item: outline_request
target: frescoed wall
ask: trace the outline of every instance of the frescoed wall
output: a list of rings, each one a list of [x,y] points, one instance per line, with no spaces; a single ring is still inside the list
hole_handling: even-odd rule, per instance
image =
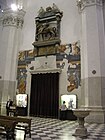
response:
[[[79,85],[80,87],[81,79],[81,71],[80,73],[81,69],[80,56],[80,43],[78,40],[77,42],[69,44],[63,45],[62,44],[59,48],[59,54],[57,56],[57,67],[62,68],[62,70],[65,66],[64,58],[65,59],[68,61],[67,72],[67,74],[69,85],[67,85],[67,91],[70,92],[74,90],[74,89],[78,89]]]
[[[32,60],[34,60],[35,52],[34,50],[29,50],[27,51],[23,51],[19,52],[18,57],[18,62],[17,77],[17,92],[20,93],[26,93],[26,80],[27,74],[26,75],[26,71],[27,73],[26,68],[29,63],[31,63]]]
[[[78,89],[81,84],[81,69],[80,52],[80,42],[79,41],[72,43],[68,44],[60,45],[58,49],[58,53],[56,55],[56,64],[57,68],[59,68],[63,70],[65,69],[65,59],[67,62],[66,71],[67,75],[67,79],[68,83],[66,86],[67,92],[72,92],[74,89]],[[33,50],[29,50],[27,51],[23,51],[19,52],[18,59],[18,69],[17,82],[18,80],[17,85],[17,91],[20,93],[25,93],[26,91],[26,83],[27,85],[26,80],[27,75],[26,72],[27,72],[26,69],[27,65],[31,63],[31,61],[35,61],[36,52]]]

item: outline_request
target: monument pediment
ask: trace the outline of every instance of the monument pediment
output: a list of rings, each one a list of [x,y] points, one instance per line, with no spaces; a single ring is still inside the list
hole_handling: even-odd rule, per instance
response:
[[[54,16],[59,13],[61,13],[63,12],[60,12],[59,8],[53,3],[53,6],[51,8],[50,6],[48,7],[44,10],[44,8],[42,6],[40,9],[38,13],[39,13],[38,16],[38,18],[42,19],[45,18],[49,17]],[[63,14],[61,14],[61,15],[62,15]]]

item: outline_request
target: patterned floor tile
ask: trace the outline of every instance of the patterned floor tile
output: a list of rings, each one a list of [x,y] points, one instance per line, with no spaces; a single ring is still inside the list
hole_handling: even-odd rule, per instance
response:
[[[105,140],[105,124],[90,124],[86,123],[85,126],[87,129],[89,136],[88,134],[87,138],[83,138],[72,136],[72,134],[74,134],[76,127],[77,129],[78,123],[77,121],[71,121],[65,120],[67,121],[63,121],[56,119],[44,118],[32,117],[32,128],[31,135],[32,135],[30,139],[28,135],[26,136],[26,140]],[[24,140],[24,132],[17,131],[16,134],[16,140]],[[6,138],[1,136],[0,139],[1,140],[6,140]]]

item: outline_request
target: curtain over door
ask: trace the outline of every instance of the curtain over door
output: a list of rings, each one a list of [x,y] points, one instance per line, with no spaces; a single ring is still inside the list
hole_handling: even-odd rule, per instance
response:
[[[58,117],[58,113],[59,99],[59,73],[48,73],[46,74],[32,74],[31,84],[31,88],[30,103],[30,115],[33,116],[49,117],[56,118]]]

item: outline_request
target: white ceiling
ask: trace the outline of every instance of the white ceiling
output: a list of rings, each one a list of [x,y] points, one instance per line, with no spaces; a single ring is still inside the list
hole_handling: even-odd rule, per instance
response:
[[[0,9],[4,10],[2,9],[5,9],[7,7],[6,0],[0,0]],[[0,10],[0,11],[1,11],[2,10]]]

